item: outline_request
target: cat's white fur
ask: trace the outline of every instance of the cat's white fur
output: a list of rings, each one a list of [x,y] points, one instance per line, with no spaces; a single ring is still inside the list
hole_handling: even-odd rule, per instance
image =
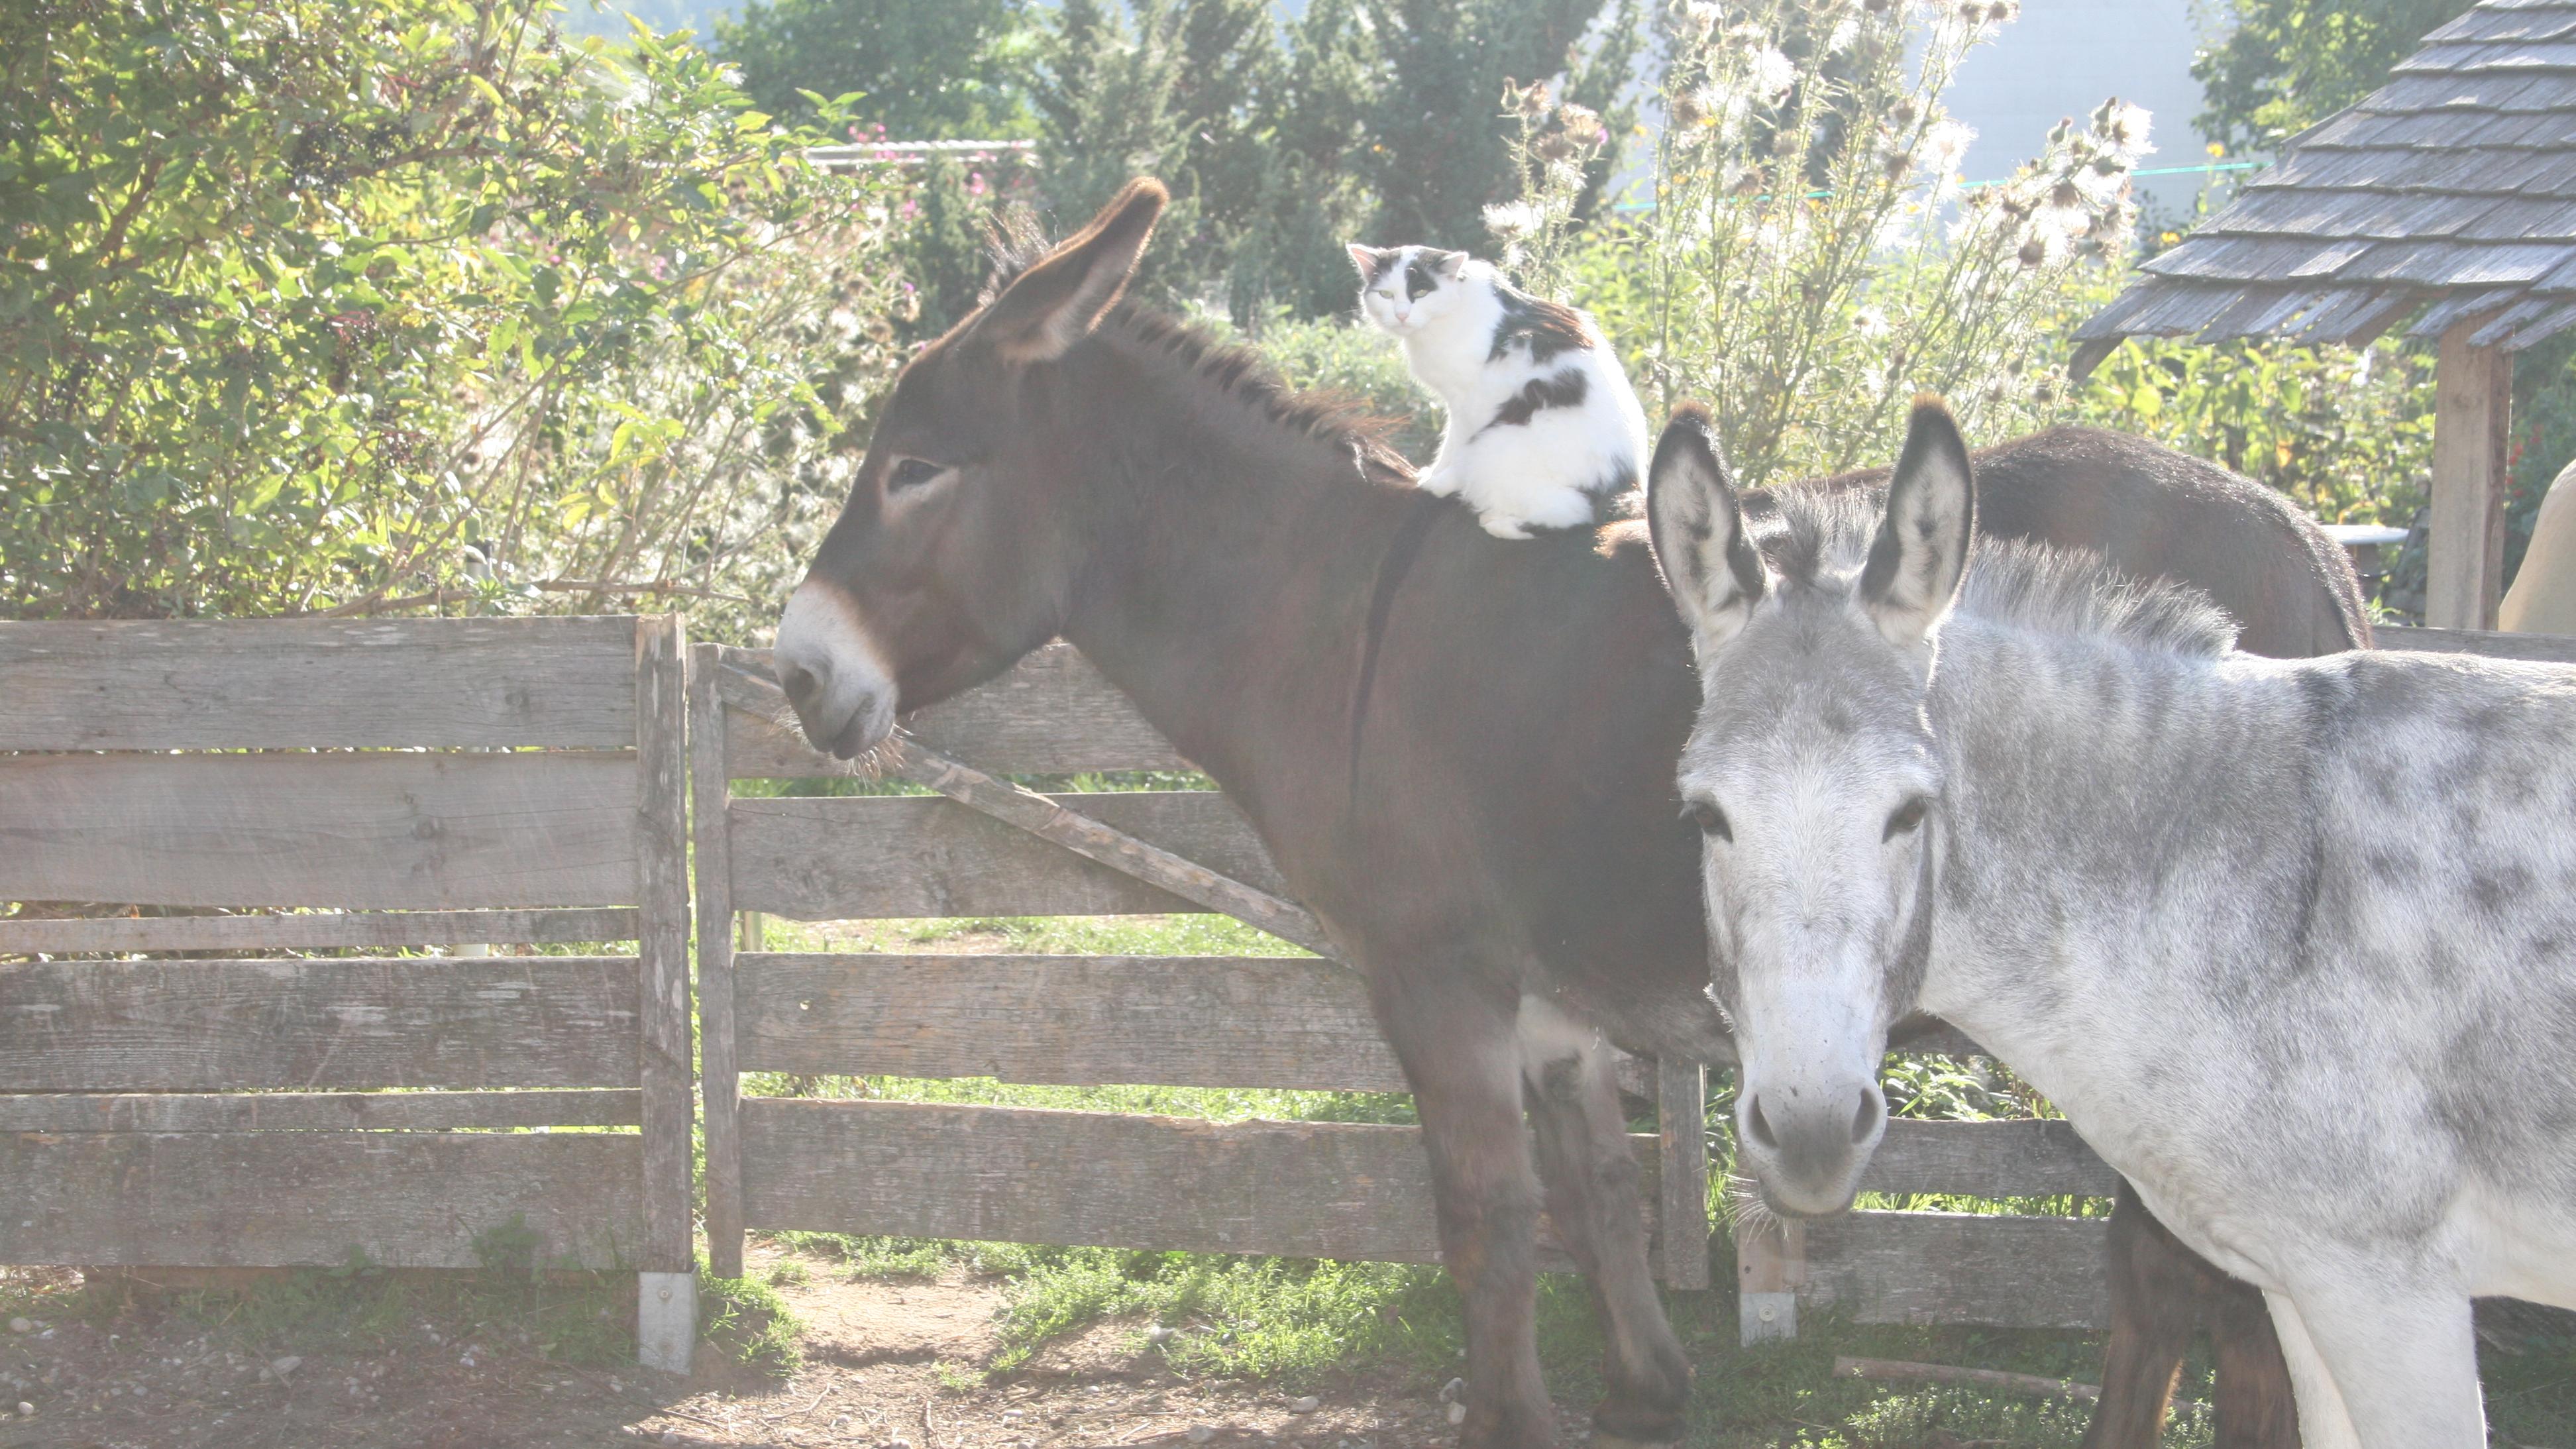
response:
[[[1426,492],[1459,496],[1475,508],[1486,531],[1503,538],[1527,538],[1531,529],[1587,527],[1600,519],[1602,501],[1632,486],[1641,475],[1646,443],[1645,415],[1609,344],[1587,314],[1527,297],[1506,283],[1491,265],[1462,253],[1415,246],[1378,249],[1354,244],[1348,249],[1361,274],[1361,313],[1403,343],[1413,377],[1445,404],[1446,422],[1440,451],[1418,482]]]

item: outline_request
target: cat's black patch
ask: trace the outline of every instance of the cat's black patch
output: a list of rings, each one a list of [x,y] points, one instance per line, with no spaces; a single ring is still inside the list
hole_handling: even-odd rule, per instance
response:
[[[1489,426],[1526,426],[1539,411],[1554,407],[1577,407],[1584,402],[1588,392],[1588,380],[1581,371],[1570,370],[1559,374],[1533,379],[1501,405]]]
[[[1438,282],[1431,265],[1418,253],[1408,265],[1406,275],[1406,292],[1409,300],[1418,300],[1437,289]]]
[[[1571,307],[1527,295],[1507,286],[1497,285],[1496,292],[1502,310],[1489,351],[1489,360],[1500,361],[1516,343],[1527,342],[1533,362],[1543,364],[1563,352],[1586,349],[1591,345],[1580,314]]]

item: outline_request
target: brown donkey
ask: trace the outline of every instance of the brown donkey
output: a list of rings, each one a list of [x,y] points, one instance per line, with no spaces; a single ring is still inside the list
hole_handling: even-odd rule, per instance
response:
[[[1554,1435],[1534,1338],[1534,1230],[1543,1204],[1593,1289],[1609,1342],[1601,1436],[1658,1443],[1680,1434],[1690,1372],[1650,1281],[1639,1197],[1605,1041],[1640,1053],[1729,1061],[1726,1028],[1708,993],[1695,828],[1680,818],[1671,770],[1697,705],[1689,647],[1636,527],[1499,542],[1462,506],[1415,492],[1406,468],[1356,416],[1288,394],[1255,361],[1118,300],[1165,199],[1143,180],[907,366],[885,409],[852,494],[781,620],[776,667],[811,741],[846,758],[878,747],[906,712],[986,680],[1052,637],[1068,638],[1247,813],[1292,888],[1370,981],[1378,1017],[1414,1088],[1430,1156],[1444,1261],[1467,1305],[1469,1446],[1545,1446]],[[2339,552],[2278,499],[2249,483],[2144,442],[2066,430],[1993,450],[1978,463],[1989,529],[2096,547],[2128,571],[2186,578],[2241,616],[2250,648],[2302,655],[2366,642],[2356,588]],[[2130,1325],[2129,1368],[2159,1416],[2194,1310],[2170,1295]],[[2119,1281],[2189,1281],[2193,1260],[2133,1230]]]

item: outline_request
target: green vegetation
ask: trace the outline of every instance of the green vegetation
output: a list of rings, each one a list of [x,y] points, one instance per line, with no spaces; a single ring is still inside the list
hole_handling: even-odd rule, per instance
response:
[[[819,176],[703,50],[637,33],[623,49],[558,36],[544,0],[148,0],[132,6],[69,0],[0,14],[0,532],[0,612],[19,617],[357,612],[449,602],[497,612],[695,600],[707,618],[774,597],[822,512],[838,503],[836,451],[890,362],[887,183]]]

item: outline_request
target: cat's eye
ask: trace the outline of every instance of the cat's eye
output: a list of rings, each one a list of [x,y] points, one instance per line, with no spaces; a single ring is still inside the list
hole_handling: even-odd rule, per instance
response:
[[[934,480],[948,470],[940,465],[921,458],[905,457],[896,461],[888,476],[888,493],[894,493],[920,487]]]
[[[1694,824],[1707,836],[1726,841],[1732,841],[1731,824],[1722,809],[1710,801],[1693,801],[1685,808],[1684,816]]]
[[[1894,810],[1887,820],[1883,834],[1883,841],[1893,839],[1898,835],[1911,833],[1920,827],[1928,812],[1929,799],[1918,794],[1908,799]]]

